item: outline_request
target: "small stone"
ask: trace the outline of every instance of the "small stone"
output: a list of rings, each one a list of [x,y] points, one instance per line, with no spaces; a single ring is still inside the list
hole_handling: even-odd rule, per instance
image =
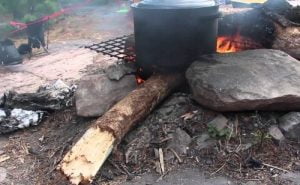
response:
[[[221,131],[227,127],[228,119],[221,114],[218,115],[218,116],[208,123],[206,124],[210,127],[212,127],[216,129],[216,130],[220,132]]]
[[[4,136],[0,136],[0,150],[4,148],[8,143],[9,142],[8,138]]]
[[[0,168],[0,185],[3,181],[4,183],[5,178],[6,180],[7,174],[7,170],[5,168],[1,167]]]
[[[280,129],[275,125],[274,125],[270,127],[269,130],[269,135],[275,140],[279,142],[282,142],[285,138]]]
[[[296,139],[300,140],[300,112],[291,112],[285,115],[280,118],[279,119],[279,125],[280,129],[284,132],[284,134],[287,138]]]
[[[247,150],[253,146],[253,143],[248,143],[244,144],[241,144],[240,149],[240,151],[246,151]]]
[[[212,159],[211,158],[207,158],[205,159],[204,160],[206,165],[212,165],[213,163]]]
[[[210,138],[209,134],[208,133],[204,133],[199,136],[195,138],[195,144],[194,148],[197,150],[200,150],[211,147],[212,146],[216,143],[216,140]]]
[[[187,154],[188,147],[192,140],[190,136],[183,130],[179,128],[177,128],[175,132],[175,133],[171,134],[173,135],[172,139],[168,144],[168,148],[171,148],[176,151],[178,155]]]
[[[107,77],[111,80],[117,80],[117,81],[124,77],[124,76],[128,74],[132,74],[136,72],[137,70],[134,63],[122,63],[120,64],[112,65],[107,68],[105,72],[106,72]]]

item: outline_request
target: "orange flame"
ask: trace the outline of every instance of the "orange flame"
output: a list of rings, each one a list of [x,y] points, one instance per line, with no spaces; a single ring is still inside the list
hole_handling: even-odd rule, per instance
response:
[[[144,70],[142,68],[138,68],[137,71],[136,76],[135,74],[136,78],[136,81],[138,85],[143,84],[145,82],[145,78],[144,80],[140,75],[140,73]]]
[[[138,85],[139,85],[145,82],[144,78],[143,80],[139,75],[136,75],[136,80]]]
[[[227,36],[222,36],[218,37],[217,42],[217,52],[220,53],[229,53],[241,51],[245,49],[241,44],[242,43],[247,40],[247,39],[240,35],[239,31],[237,31],[236,34]]]
[[[230,53],[239,51],[239,49],[235,41],[235,37],[220,36],[222,37],[218,37],[217,42],[217,52],[220,53]]]
[[[263,46],[259,43],[258,43],[251,39],[243,36],[238,33],[232,36],[219,36],[217,39],[217,52],[220,53],[229,53],[241,51],[245,50],[263,48]]]

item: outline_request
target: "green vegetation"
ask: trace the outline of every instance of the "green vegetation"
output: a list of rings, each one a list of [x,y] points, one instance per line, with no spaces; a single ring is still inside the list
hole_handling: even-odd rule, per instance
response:
[[[45,15],[47,15],[59,10],[61,7],[70,5],[75,3],[84,2],[84,0],[0,0],[0,15],[2,15],[11,16],[14,20],[18,20],[23,22],[30,21],[34,20],[41,17]],[[106,3],[109,1],[107,0],[93,0],[93,3],[100,4]]]
[[[229,128],[225,128],[220,130],[215,127],[211,125],[208,125],[208,131],[209,135],[211,138],[220,139],[228,139],[230,136],[231,130]]]
[[[0,0],[0,14],[4,15],[8,15],[12,17],[14,20],[18,20],[23,22],[30,21],[34,20],[42,16],[49,14],[58,10],[59,10],[59,5],[58,0],[43,0],[45,1],[37,0]]]

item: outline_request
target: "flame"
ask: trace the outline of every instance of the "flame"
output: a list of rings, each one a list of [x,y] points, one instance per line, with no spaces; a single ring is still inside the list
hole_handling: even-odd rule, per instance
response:
[[[243,36],[238,33],[232,36],[219,36],[217,39],[217,52],[220,53],[229,53],[241,51],[245,50],[263,48],[263,46],[259,43],[258,43],[251,39]]]
[[[229,37],[225,36],[220,36],[222,37],[218,37],[217,42],[217,52],[220,53],[230,53],[239,51],[239,49],[236,43],[234,38],[236,37],[228,36]]]
[[[143,84],[145,82],[145,78],[144,80],[140,75],[143,70],[142,68],[138,68],[137,71],[136,75],[135,75],[136,77],[136,81],[138,85]]]
[[[136,81],[138,85],[139,85],[145,82],[144,78],[143,80],[139,75],[136,75]]]

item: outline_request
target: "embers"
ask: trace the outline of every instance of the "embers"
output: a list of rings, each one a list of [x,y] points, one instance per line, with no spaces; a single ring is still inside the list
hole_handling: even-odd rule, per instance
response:
[[[124,60],[128,62],[135,62],[136,55],[135,54],[134,46],[130,44],[127,44],[129,39],[132,38],[133,35],[128,35],[126,36],[118,37],[110,40],[99,43],[94,44],[87,46],[84,47],[87,48],[111,57],[115,57],[115,58]]]

